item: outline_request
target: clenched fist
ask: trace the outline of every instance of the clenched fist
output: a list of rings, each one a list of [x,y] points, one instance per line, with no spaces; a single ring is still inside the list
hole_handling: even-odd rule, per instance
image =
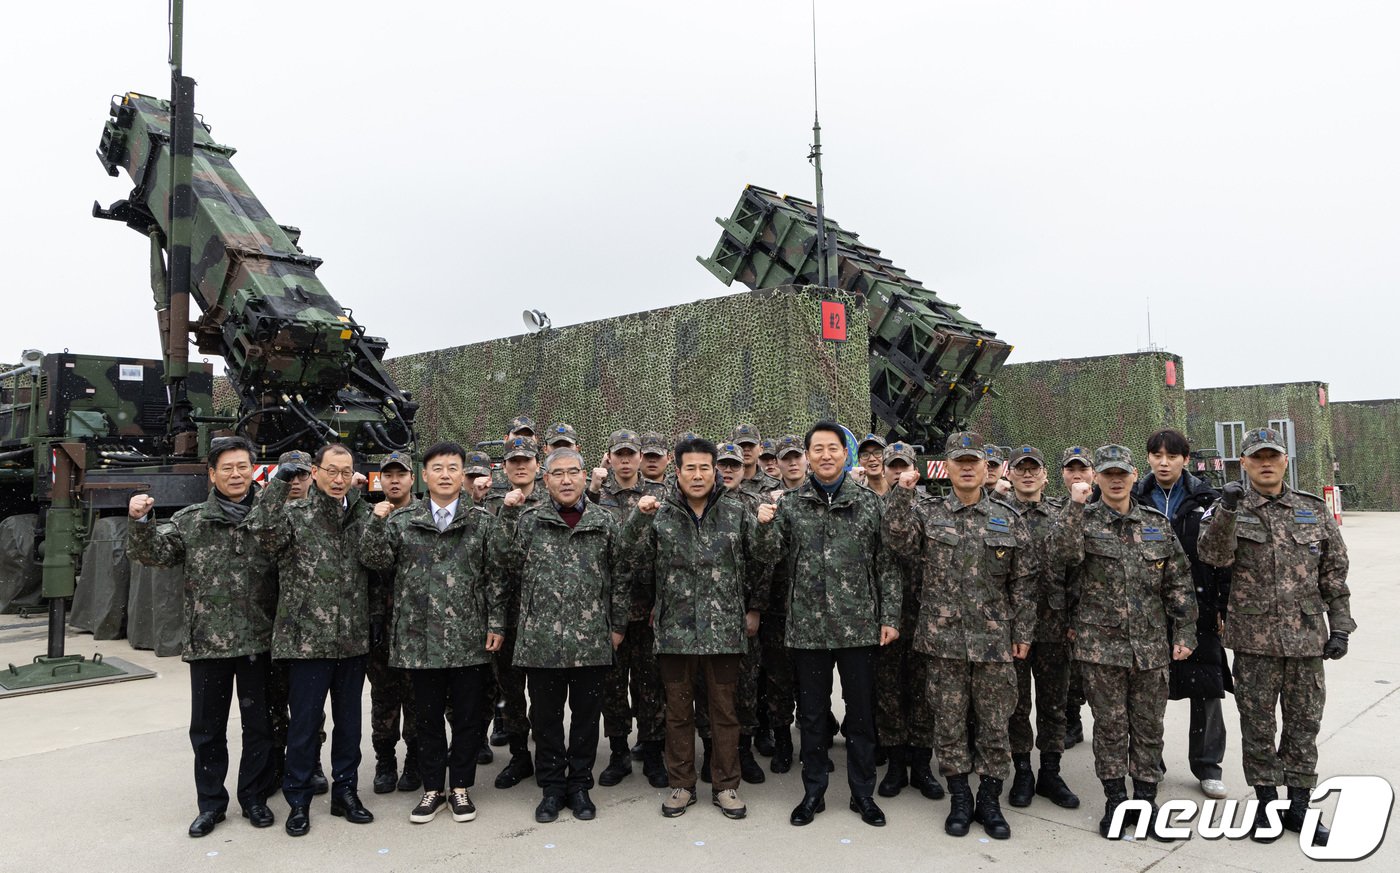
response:
[[[129,504],[129,517],[134,520],[138,520],[145,517],[154,507],[156,502],[153,498],[146,494],[137,494],[130,499]]]
[[[1087,483],[1077,482],[1071,485],[1070,490],[1070,496],[1072,501],[1081,505],[1087,503],[1093,488]]]
[[[775,504],[779,502],[785,492],[781,489],[774,489],[769,492],[770,500]]]
[[[525,500],[525,494],[519,489],[513,489],[504,496],[504,507],[517,507],[523,504]]]
[[[997,480],[994,487],[996,494],[1004,496],[1011,492],[1012,486],[1009,480],[1003,478]]]
[[[596,467],[592,471],[592,477],[589,486],[589,490],[595,494],[600,492],[603,484],[607,479],[609,471],[607,467],[601,465]]]
[[[849,469],[849,476],[860,484],[867,484],[867,471],[862,467],[857,466]]]
[[[373,508],[373,514],[378,518],[383,519],[388,517],[394,509],[394,504],[387,500],[376,503]]]
[[[353,474],[351,484],[351,488],[360,488],[366,486],[368,482],[367,476],[363,473],[358,471]]]
[[[777,507],[774,503],[766,503],[758,505],[757,518],[758,522],[762,524],[770,523],[776,515]]]
[[[919,472],[910,470],[912,471],[906,471],[900,474],[898,483],[899,487],[911,490],[915,489],[918,484],[920,477]]]
[[[637,505],[637,509],[644,514],[648,515],[652,515],[656,513],[659,507],[659,501],[654,495],[646,495],[641,498]]]

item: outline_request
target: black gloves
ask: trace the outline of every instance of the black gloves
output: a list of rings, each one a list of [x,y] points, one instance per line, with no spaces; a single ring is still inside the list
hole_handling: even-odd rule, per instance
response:
[[[372,648],[379,648],[385,643],[385,623],[381,620],[373,620],[370,626],[370,644]]]
[[[1238,505],[1245,492],[1243,484],[1237,481],[1233,481],[1228,483],[1224,486],[1220,502],[1223,508],[1230,511],[1234,511]]]
[[[278,466],[277,473],[276,471],[274,478],[285,482],[291,482],[302,470],[294,465],[290,464],[283,464]]]
[[[1333,630],[1324,646],[1322,655],[1324,659],[1339,659],[1345,656],[1348,651],[1349,632]]]

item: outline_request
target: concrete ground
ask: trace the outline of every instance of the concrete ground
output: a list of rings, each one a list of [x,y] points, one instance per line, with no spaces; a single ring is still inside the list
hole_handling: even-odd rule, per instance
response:
[[[79,869],[111,871],[302,871],[313,869],[408,872],[456,862],[491,870],[561,869],[623,871],[669,869],[796,870],[810,868],[917,870],[939,868],[1068,871],[1290,871],[1314,867],[1291,834],[1270,845],[1195,838],[1183,843],[1105,842],[1096,832],[1103,805],[1088,743],[1065,753],[1064,776],[1084,801],[1079,810],[1062,810],[1039,798],[1026,810],[1006,808],[1014,837],[1005,843],[985,840],[976,824],[971,836],[956,840],[941,831],[948,801],[931,802],[908,790],[882,803],[890,824],[881,830],[866,826],[848,809],[840,740],[827,810],[808,828],[791,828],[786,817],[801,795],[800,775],[795,771],[740,790],[751,812],[745,821],[728,821],[710,804],[703,784],[701,802],[679,819],[662,819],[658,806],[664,792],[649,788],[638,770],[620,786],[592,791],[600,812],[594,822],[576,822],[566,810],[556,824],[536,825],[532,816],[539,796],[533,783],[502,792],[490,787],[506,756],[480,771],[473,795],[480,812],[476,822],[457,824],[445,813],[426,826],[406,821],[416,794],[372,795],[373,755],[367,755],[361,769],[362,797],[378,819],[361,827],[330,816],[327,797],[314,800],[310,835],[294,840],[282,832],[286,803],[275,796],[276,828],[255,830],[231,806],[229,819],[209,837],[191,840],[184,832],[196,812],[187,731],[189,683],[184,663],[74,633],[67,651],[124,658],[157,671],[157,678],[0,700],[0,871]],[[1328,663],[1328,703],[1319,742],[1321,775],[1374,774],[1400,785],[1400,757],[1395,753],[1400,711],[1400,595],[1392,568],[1400,564],[1400,514],[1352,513],[1343,528],[1351,555],[1353,607],[1359,626],[1346,660]],[[1186,761],[1187,704],[1180,700],[1167,707],[1167,768],[1160,798],[1201,798]],[[0,664],[26,662],[44,650],[44,621],[0,616]],[[1231,698],[1225,702],[1229,738],[1224,777],[1233,798],[1251,797],[1241,772],[1237,714]],[[1400,869],[1400,837],[1394,837],[1361,865],[1375,869]],[[231,759],[237,764],[237,720],[230,729]],[[364,749],[369,750],[367,688]]]

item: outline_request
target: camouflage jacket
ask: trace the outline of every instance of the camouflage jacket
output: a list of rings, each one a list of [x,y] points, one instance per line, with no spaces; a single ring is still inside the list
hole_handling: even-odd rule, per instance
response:
[[[1238,652],[1285,657],[1319,657],[1329,629],[1350,632],[1357,628],[1350,611],[1350,593],[1346,581],[1349,563],[1345,544],[1332,514],[1320,498],[1286,487],[1275,500],[1250,490],[1235,511],[1225,510],[1218,501],[1206,513],[1197,546],[1201,560],[1216,567],[1233,567],[1223,643]]]
[[[517,626],[519,611],[519,592],[520,584],[518,576],[515,572],[493,565],[493,572],[501,574],[501,584],[505,586],[507,596],[505,626],[512,630]],[[497,519],[498,525],[508,523],[515,524],[519,517],[518,513],[509,520],[501,516],[505,491],[499,495],[489,495],[486,504],[486,510]],[[537,484],[526,498],[522,511],[548,501],[548,493],[544,484]]]
[[[881,542],[882,503],[874,493],[846,477],[831,497],[810,478],[804,485],[782,496],[775,521],[781,544],[778,567],[786,584],[787,643],[790,648],[831,649],[878,645],[881,626],[899,627],[901,605],[901,581],[895,563]]]
[[[585,500],[583,516],[572,530],[561,517],[552,500],[545,499],[524,511],[519,507],[503,507],[492,540],[492,564],[498,569],[491,586],[488,615],[491,632],[504,633],[512,579],[519,579],[519,612],[513,661],[519,667],[558,668],[613,664],[610,632],[626,632],[629,582],[617,566],[618,525],[609,512]]]
[[[1054,523],[1066,502],[1063,498],[1045,497],[1037,502],[1022,501],[1012,493],[1005,501],[1025,522],[1035,544],[1039,565],[1036,581],[1036,630],[1033,638],[1035,642],[1057,643],[1062,644],[1067,642],[1064,611],[1051,608],[1049,598],[1052,592],[1063,589],[1067,568],[1055,565],[1051,559],[1049,542]]]
[[[1075,660],[1141,670],[1156,669],[1170,664],[1172,644],[1196,648],[1195,620],[1197,609],[1189,562],[1167,519],[1155,510],[1132,501],[1129,512],[1121,516],[1101,501],[1086,505],[1071,501],[1060,515],[1051,536],[1051,560],[1070,569],[1063,594],[1050,596],[1051,605],[1066,612],[1066,622],[1076,635],[1072,643]],[[1168,618],[1172,619],[1174,631],[1169,635]]]
[[[1031,642],[1035,621],[1034,588],[1038,570],[1036,549],[1026,525],[1009,508],[986,497],[967,507],[953,494],[937,499],[917,499],[911,489],[898,487],[886,507],[883,532],[888,549],[917,564],[920,589],[919,617],[911,644],[914,650],[931,656],[979,662],[1011,662],[1012,645]]]
[[[382,606],[386,599],[378,589],[371,591],[371,573],[359,560],[359,545],[372,510],[358,488],[348,491],[346,507],[314,486],[301,500],[285,501],[288,483],[274,478],[245,522],[254,529],[264,549],[278,559],[279,590],[272,649],[274,659],[335,659],[367,654],[370,621],[383,619]]]
[[[917,558],[913,559],[900,554],[890,547],[886,538],[887,551],[894,563],[901,580],[902,602],[900,632],[902,637],[906,642],[913,637],[918,620],[921,591],[920,566]],[[888,519],[890,510],[890,501],[896,490],[892,488],[881,498],[883,502],[883,518]],[[915,489],[916,502],[933,499],[920,489]]]
[[[761,466],[757,466],[753,477],[741,480],[739,487],[743,491],[753,494],[766,501],[770,492],[774,490],[779,490],[783,488],[781,481],[767,474]]]
[[[446,530],[438,531],[430,497],[393,512],[387,519],[370,517],[360,543],[360,561],[372,569],[392,574],[392,610],[389,665],[409,669],[432,669],[478,665],[489,662],[485,649],[488,564],[488,545],[495,521],[487,512],[463,496]]]
[[[650,482],[639,475],[635,486],[631,488],[622,488],[614,473],[610,470],[607,477],[600,487],[599,495],[595,496],[590,492],[588,496],[591,501],[609,510],[620,524],[626,520],[628,514],[642,497],[648,495],[656,496],[660,500],[665,500],[666,488],[662,484]]]
[[[273,621],[276,605],[276,583],[274,561],[261,547],[246,519],[237,523],[224,512],[212,489],[206,501],[180,510],[167,521],[131,522],[128,526],[126,553],[131,560],[157,567],[185,566],[183,602],[185,634],[183,660],[232,658],[268,652],[271,648]]]
[[[748,651],[744,625],[746,611],[760,609],[749,589],[749,580],[774,560],[776,544],[771,524],[760,524],[737,497],[717,486],[701,518],[696,518],[682,495],[674,493],[650,516],[634,508],[622,530],[623,558],[636,593],[633,601],[654,602],[655,651],[662,654],[740,654]]]

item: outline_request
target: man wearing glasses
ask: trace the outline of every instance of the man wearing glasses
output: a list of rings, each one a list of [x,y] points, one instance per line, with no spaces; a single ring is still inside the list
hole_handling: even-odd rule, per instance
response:
[[[280,587],[273,636],[273,656],[288,661],[290,720],[283,791],[290,809],[285,829],[290,836],[304,836],[310,829],[309,809],[320,719],[328,694],[331,700],[332,813],[358,825],[374,819],[357,796],[361,735],[361,703],[372,624],[382,628],[381,597],[371,595],[369,570],[358,560],[358,545],[372,510],[352,485],[355,477],[354,457],[346,446],[329,443],[316,453],[308,497],[294,502],[285,502],[294,470],[281,469],[248,519],[265,551],[278,557]]]

